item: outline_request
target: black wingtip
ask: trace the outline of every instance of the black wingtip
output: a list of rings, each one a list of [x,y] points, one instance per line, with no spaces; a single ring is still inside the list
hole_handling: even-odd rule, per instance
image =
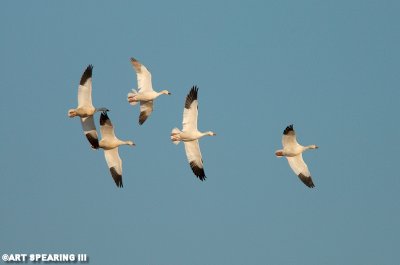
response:
[[[111,167],[110,170],[112,176],[114,180],[114,181],[118,188],[122,188],[123,187],[122,176],[123,175],[118,174],[115,168],[113,167]]]
[[[287,135],[289,132],[294,131],[293,124],[292,124],[288,126],[287,126],[283,132],[284,135]]]
[[[92,75],[93,65],[89,64],[91,65],[88,65],[82,76],[80,81],[80,85],[84,85],[88,79],[92,77]]]
[[[310,188],[314,188],[315,186],[311,177],[312,176],[308,177],[307,177],[301,173],[298,176],[303,183],[308,187]]]
[[[109,121],[109,118],[107,114],[107,111],[103,111],[100,116],[100,124],[101,126],[105,124],[108,119]]]
[[[139,125],[145,124],[143,123],[147,120],[148,116],[145,111],[141,111],[143,112],[140,112],[139,119]]]
[[[87,132],[86,137],[91,145],[92,148],[94,149],[98,149],[99,147],[99,143],[97,138],[91,134],[89,132],[88,134]]]
[[[204,181],[206,178],[204,170],[204,168],[199,167],[193,160],[191,163],[190,161],[190,166],[193,172],[196,176],[197,177],[202,181]]]
[[[188,109],[190,108],[190,106],[194,100],[197,100],[198,96],[198,88],[197,86],[193,86],[188,94],[186,98],[185,104],[185,108]]]

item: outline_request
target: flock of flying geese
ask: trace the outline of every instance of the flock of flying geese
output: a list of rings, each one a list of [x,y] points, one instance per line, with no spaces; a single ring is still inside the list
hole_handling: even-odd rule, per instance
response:
[[[115,134],[113,125],[107,114],[108,109],[103,107],[99,108],[95,108],[92,103],[92,76],[93,66],[89,65],[82,75],[78,89],[78,105],[76,109],[70,109],[67,114],[70,118],[78,116],[80,117],[83,130],[86,137],[93,149],[103,148],[106,161],[113,179],[118,187],[123,187],[122,176],[122,161],[118,152],[118,147],[122,145],[135,146],[134,142],[129,140],[124,141],[117,138]],[[184,141],[186,155],[190,166],[194,174],[202,181],[206,178],[204,170],[203,162],[198,140],[204,136],[213,136],[217,135],[213,131],[201,132],[197,129],[198,117],[198,87],[193,85],[186,97],[183,114],[182,131],[175,127],[171,133],[171,141],[176,145]],[[170,91],[164,90],[158,92],[154,91],[152,87],[151,74],[146,67],[134,58],[130,59],[137,76],[138,90],[132,89],[127,98],[130,105],[135,105],[140,102],[140,107],[139,124],[142,125],[152,113],[153,109],[154,100],[161,95],[171,95]],[[282,140],[283,149],[275,152],[276,157],[286,157],[291,168],[303,183],[310,188],[314,187],[310,172],[302,157],[303,152],[310,149],[317,149],[317,145],[302,146],[297,141],[293,125],[290,125],[284,130]],[[101,111],[100,118],[100,130],[102,139],[99,141],[94,119],[94,114]]]

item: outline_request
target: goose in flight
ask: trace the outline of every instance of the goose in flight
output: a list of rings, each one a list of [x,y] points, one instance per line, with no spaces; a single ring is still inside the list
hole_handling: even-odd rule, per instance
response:
[[[140,107],[139,124],[142,125],[151,114],[153,110],[153,101],[158,97],[163,94],[167,95],[171,95],[170,91],[164,90],[158,92],[154,91],[152,87],[151,73],[147,69],[147,68],[134,58],[131,58],[131,63],[137,75],[138,91],[132,88],[132,92],[128,93],[128,101],[130,105],[135,105],[140,101]]]
[[[202,156],[200,150],[199,143],[199,139],[205,136],[214,136],[216,135],[213,131],[203,132],[198,131],[197,127],[198,115],[198,88],[195,86],[193,86],[188,94],[186,98],[184,110],[183,115],[183,129],[181,132],[178,128],[174,128],[171,133],[171,139],[174,144],[179,144],[180,140],[184,142],[186,155],[190,166],[194,174],[202,181],[206,178],[204,171]]]
[[[100,114],[100,129],[102,138],[99,143],[99,147],[103,149],[106,161],[108,166],[110,170],[111,175],[115,182],[118,187],[123,187],[122,176],[122,161],[119,155],[118,151],[118,147],[122,145],[127,145],[132,146],[136,145],[131,141],[123,141],[117,138],[114,133],[114,128],[108,116],[106,110]]]
[[[81,78],[79,87],[78,88],[78,107],[75,109],[70,109],[68,112],[68,116],[71,118],[78,116],[80,117],[82,126],[84,133],[87,138],[93,149],[98,149],[99,147],[98,137],[96,129],[93,118],[94,113],[101,111],[110,111],[106,108],[95,108],[92,103],[92,96],[91,98],[92,90],[92,74],[93,66],[89,65],[84,72]]]
[[[303,146],[299,144],[296,139],[296,135],[294,130],[293,125],[288,125],[284,131],[282,139],[283,150],[278,150],[274,153],[277,157],[281,157],[285,156],[287,159],[290,166],[295,173],[305,185],[311,188],[315,187],[310,173],[306,164],[303,159],[302,154],[305,151],[309,149],[316,149],[319,147],[315,145]]]

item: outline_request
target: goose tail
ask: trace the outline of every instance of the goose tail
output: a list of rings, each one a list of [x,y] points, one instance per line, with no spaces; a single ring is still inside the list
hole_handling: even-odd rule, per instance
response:
[[[134,89],[133,88],[131,93],[130,91],[127,96],[127,101],[128,99],[129,104],[133,106],[137,104],[140,101],[135,100],[135,96],[139,93]]]
[[[171,132],[171,141],[176,145],[178,145],[180,142],[181,141],[180,136],[181,131],[177,128],[174,128]]]

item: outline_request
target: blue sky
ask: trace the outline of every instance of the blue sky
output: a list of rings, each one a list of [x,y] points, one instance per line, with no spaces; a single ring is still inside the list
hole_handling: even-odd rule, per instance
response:
[[[1,56],[0,65],[0,108],[2,115],[0,135],[1,180],[0,189],[0,249],[1,253],[88,253],[91,264],[228,264],[323,265],[344,264],[395,264],[400,258],[398,247],[400,243],[400,177],[397,169],[400,127],[398,122],[400,42],[400,4],[396,1],[234,1],[230,3],[210,1],[73,1],[3,1],[0,5]],[[75,107],[77,88],[81,74],[88,64],[93,64],[93,100],[95,105],[108,107],[118,138],[134,140],[137,146],[119,148],[123,164],[124,189],[117,189],[109,173],[102,150],[92,151],[82,133],[79,120],[66,117],[68,109]],[[175,146],[168,140],[172,127],[181,126],[184,98],[192,85],[199,85],[199,129],[215,131],[218,136],[201,139],[201,146],[207,179],[203,184],[195,178],[186,161],[183,145]],[[126,93],[136,86],[136,78],[129,61],[131,55],[143,62],[152,73],[155,90],[168,89],[173,96],[157,99],[154,113],[141,128],[137,123],[139,110],[126,102]],[[321,147],[304,155],[314,179],[315,189],[309,189],[298,180],[285,160],[274,157],[274,151],[280,148],[282,130],[291,122],[295,126],[300,144],[316,144]]]

